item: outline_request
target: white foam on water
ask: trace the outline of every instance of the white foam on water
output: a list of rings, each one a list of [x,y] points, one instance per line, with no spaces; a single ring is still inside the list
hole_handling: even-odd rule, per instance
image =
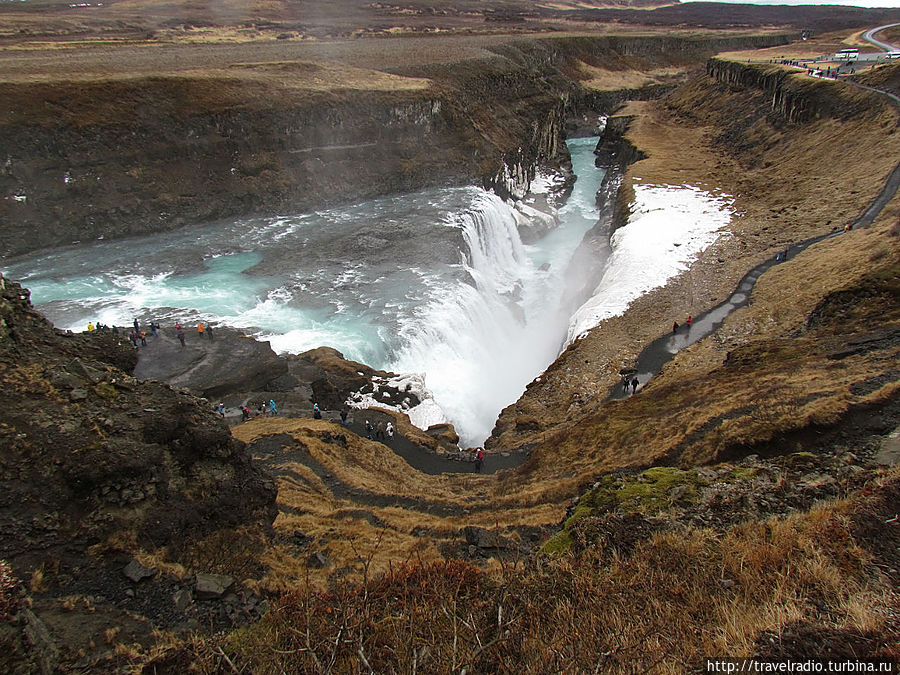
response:
[[[693,186],[649,185],[636,184],[634,208],[627,224],[615,232],[611,241],[612,251],[601,279],[590,298],[572,316],[568,330],[567,345],[607,318],[623,313],[635,299],[653,289],[663,285],[671,278],[688,268],[690,263],[705,249],[725,233],[724,229],[732,219],[731,196],[722,194],[716,195]]]
[[[467,246],[463,267],[473,283],[458,281],[432,289],[432,299],[420,308],[400,328],[400,348],[388,368],[396,372],[422,372],[428,389],[460,435],[462,445],[479,445],[488,436],[501,409],[516,400],[528,382],[555,358],[566,328],[566,317],[556,315],[561,290],[551,274],[538,269],[519,237],[514,210],[500,198],[485,192],[474,200],[470,211],[456,216]]]
[[[278,353],[297,353],[324,345],[336,348],[348,358],[399,373],[412,373],[422,403],[408,413],[418,427],[452,420],[465,444],[480,445],[489,434],[500,409],[516,400],[527,384],[556,358],[570,319],[561,312],[566,268],[578,243],[597,217],[595,184],[581,178],[563,219],[540,240],[524,247],[518,232],[516,210],[501,199],[478,188],[451,188],[388,198],[310,214],[206,226],[184,233],[169,233],[58,253],[32,262],[41,269],[35,280],[50,288],[59,273],[59,287],[44,297],[49,310],[78,322],[72,330],[83,330],[88,320],[129,326],[133,317],[162,310],[184,322],[200,320],[232,326],[270,342]],[[580,166],[593,169],[592,140],[579,140]],[[548,189],[560,179],[547,175],[538,178],[534,190]],[[389,240],[395,222],[414,239]],[[534,219],[542,216],[529,207],[519,210]],[[403,256],[402,264],[392,264],[391,250]],[[263,278],[247,271],[254,267],[271,277]],[[371,235],[375,244],[358,243],[364,235]],[[338,237],[343,248],[328,249]],[[27,264],[16,267],[28,274]]]

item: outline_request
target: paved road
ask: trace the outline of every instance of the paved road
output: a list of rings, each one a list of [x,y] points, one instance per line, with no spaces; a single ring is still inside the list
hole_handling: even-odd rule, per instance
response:
[[[900,26],[900,23],[894,23],[873,28],[867,31],[863,34],[862,39],[886,51],[900,51],[900,46],[878,40],[873,36],[879,31],[896,26]]]

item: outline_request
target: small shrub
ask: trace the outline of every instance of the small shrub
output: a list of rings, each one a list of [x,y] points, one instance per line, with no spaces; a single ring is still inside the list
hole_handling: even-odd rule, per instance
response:
[[[35,593],[45,592],[47,589],[46,583],[44,577],[44,572],[43,567],[39,567],[32,572],[31,578],[29,584],[29,589]]]

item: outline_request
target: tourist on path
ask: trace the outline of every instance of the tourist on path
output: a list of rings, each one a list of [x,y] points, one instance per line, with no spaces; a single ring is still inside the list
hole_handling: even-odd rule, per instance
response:
[[[475,460],[475,472],[480,473],[483,465],[484,457],[483,449],[480,447],[476,449]]]
[[[639,381],[637,377],[636,377],[631,380],[632,394],[634,394],[635,393],[637,388],[639,385]]]
[[[182,348],[186,346],[185,337],[184,331],[179,328],[176,335],[181,344]]]
[[[201,340],[204,336],[204,326],[202,322],[200,322],[197,327],[198,335]]]
[[[151,333],[154,338],[158,337],[158,331],[159,325],[153,321],[151,321],[150,325]]]
[[[673,334],[678,332],[679,324],[676,322],[678,321],[674,321],[672,330]]]
[[[385,430],[388,438],[388,440],[392,440],[394,435],[394,428],[392,422],[389,421],[386,426]]]
[[[375,431],[375,440],[385,440],[384,423],[381,421],[379,421],[376,426]]]
[[[687,319],[687,323],[686,321],[689,331],[692,325],[692,316],[689,316]]]
[[[224,407],[224,403],[219,403],[217,404],[216,409],[219,415],[223,418],[225,417]]]
[[[269,415],[274,416],[278,414],[277,408],[275,403],[273,399],[269,399]]]
[[[147,346],[146,334],[147,333],[142,331],[140,334],[141,345],[143,346]]]
[[[95,329],[93,323],[89,322],[87,326],[87,331],[89,332],[93,332]]]
[[[206,328],[206,333],[209,340],[212,341],[213,339],[213,332],[212,327],[211,325],[207,323]]]
[[[345,425],[347,420],[348,414],[347,408],[343,408],[340,412],[340,417],[342,426],[343,425]]]
[[[313,415],[314,419],[321,419],[322,417],[321,411],[317,403],[314,403],[313,411]]]
[[[139,321],[135,318],[133,322],[134,330],[135,334],[139,334],[140,330],[140,325]]]
[[[367,419],[365,422],[366,438],[368,439],[372,439],[372,433],[374,429],[374,428],[370,421]]]
[[[250,409],[245,406],[241,406],[242,420],[242,421],[246,421],[250,419]]]

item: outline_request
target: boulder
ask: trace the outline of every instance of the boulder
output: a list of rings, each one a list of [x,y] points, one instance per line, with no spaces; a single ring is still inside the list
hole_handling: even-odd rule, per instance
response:
[[[217,599],[222,597],[231,587],[234,581],[232,577],[225,575],[202,573],[197,573],[195,577],[194,593],[197,598],[201,600]]]
[[[231,393],[265,389],[268,383],[288,374],[287,361],[275,354],[268,342],[254,340],[233,329],[214,327],[215,339],[198,338],[196,331],[184,330],[188,334],[186,347],[181,346],[171,329],[161,330],[159,337],[150,339],[147,347],[138,350],[139,360],[133,374],[138,378],[160,380],[174,387],[184,388],[207,398],[221,398]]]
[[[330,561],[328,557],[323,553],[319,552],[314,552],[307,559],[307,566],[314,569],[321,569],[327,567]]]
[[[515,550],[519,545],[513,540],[503,536],[497,533],[478,526],[466,526],[462,531],[467,543],[482,551],[491,550]]]
[[[134,559],[132,559],[123,570],[123,574],[129,579],[134,582],[137,583],[146,578],[151,578],[157,575],[157,571],[144,567],[141,563]]]
[[[448,423],[442,423],[429,426],[426,433],[437,441],[442,448],[454,451],[458,450],[458,445],[460,438],[453,425]]]

